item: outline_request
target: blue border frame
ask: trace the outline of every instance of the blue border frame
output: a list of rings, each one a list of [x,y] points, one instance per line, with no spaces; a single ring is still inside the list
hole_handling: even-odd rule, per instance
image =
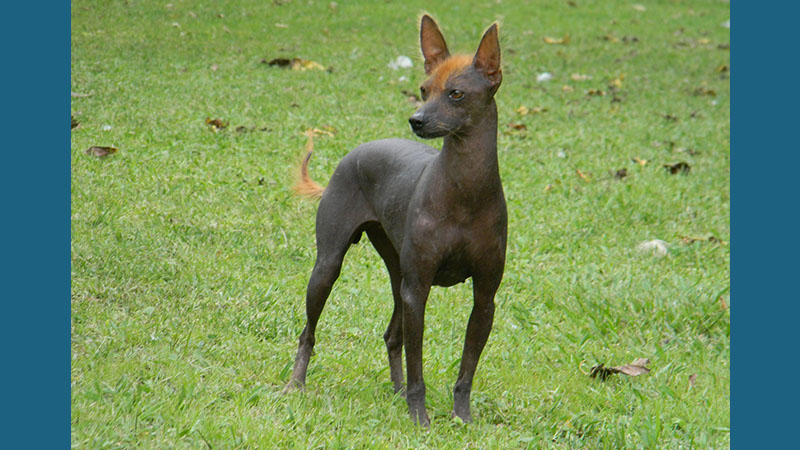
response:
[[[0,125],[3,131],[3,145],[0,184],[4,204],[2,226],[4,265],[2,275],[4,290],[1,299],[3,323],[1,335],[4,349],[2,379],[4,401],[3,446],[7,448],[70,448],[70,127],[70,2],[52,2],[45,6],[30,2],[11,2],[3,5],[2,23],[3,61],[3,101],[0,107]]]
[[[792,216],[798,205],[800,165],[799,123],[800,89],[797,85],[798,71],[793,67],[797,61],[799,6],[792,2],[736,2],[733,6],[731,71],[732,93],[732,163],[731,167],[732,227],[731,310],[732,314],[731,411],[731,440],[733,448],[796,448],[798,389],[795,366],[798,353],[796,346],[800,324],[798,288],[792,285],[798,275],[798,220]]]

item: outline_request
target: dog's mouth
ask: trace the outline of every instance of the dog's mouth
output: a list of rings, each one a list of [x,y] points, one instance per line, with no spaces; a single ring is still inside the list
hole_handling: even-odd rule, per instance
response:
[[[421,138],[426,139],[431,139],[443,137],[448,134],[448,130],[438,129],[434,129],[432,130],[427,127],[422,127],[416,128],[412,125],[412,130],[414,134]]]

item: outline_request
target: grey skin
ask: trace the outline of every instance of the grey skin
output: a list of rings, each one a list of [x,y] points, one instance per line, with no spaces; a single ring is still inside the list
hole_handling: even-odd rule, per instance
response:
[[[401,139],[378,140],[360,145],[341,160],[321,198],[316,219],[317,258],[308,284],[306,299],[307,323],[301,335],[292,375],[287,389],[304,386],[319,317],[341,268],[343,258],[351,244],[356,243],[364,232],[385,263],[390,275],[394,308],[384,339],[387,347],[391,378],[395,392],[403,392],[402,352],[405,347],[407,371],[406,399],[412,420],[426,428],[430,422],[425,406],[425,386],[422,367],[422,348],[425,308],[431,285],[451,286],[472,277],[474,302],[468,324],[459,373],[454,389],[454,416],[471,423],[469,399],[476,366],[491,330],[495,308],[494,297],[503,276],[507,236],[507,213],[497,160],[497,110],[493,96],[501,82],[499,45],[496,25],[492,25],[485,34],[472,63],[448,75],[444,83],[432,84],[433,76],[423,85],[427,102],[409,119],[414,133],[423,138],[444,137],[441,151],[417,142]],[[435,74],[436,66],[449,57],[446,45],[434,21],[427,15],[422,18],[421,41],[427,75]]]

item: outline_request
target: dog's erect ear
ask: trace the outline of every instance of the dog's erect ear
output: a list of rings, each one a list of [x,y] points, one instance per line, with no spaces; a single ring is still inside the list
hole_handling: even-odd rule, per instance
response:
[[[420,33],[420,39],[421,47],[424,58],[424,66],[426,75],[430,75],[434,67],[448,57],[449,53],[443,36],[434,20],[426,14],[421,18]]]
[[[500,59],[501,59],[497,24],[493,23],[483,36],[473,60],[473,65],[477,71],[484,75],[488,81],[492,82],[495,92],[502,80],[502,72],[500,66]]]

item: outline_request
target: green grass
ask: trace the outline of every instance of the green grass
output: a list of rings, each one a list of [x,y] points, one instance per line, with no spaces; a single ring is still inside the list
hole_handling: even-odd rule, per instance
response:
[[[716,68],[729,64],[729,30],[719,25],[729,18],[729,3],[718,1],[642,1],[644,12],[624,1],[526,2],[338,1],[248,1],[201,3],[178,1],[72,2],[72,91],[90,96],[72,98],[72,112],[81,125],[72,131],[72,441],[75,448],[728,448],[730,443],[730,316],[720,303],[730,304],[729,78]],[[453,388],[471,301],[470,283],[432,291],[427,311],[424,362],[432,427],[428,432],[410,424],[404,400],[392,394],[382,336],[392,308],[389,280],[381,261],[366,240],[352,248],[321,320],[306,392],[282,396],[304,320],[303,292],[313,264],[315,204],[291,196],[291,170],[303,150],[305,129],[333,126],[336,135],[318,137],[310,172],[324,184],[340,159],[359,143],[385,137],[413,138],[406,121],[415,108],[401,91],[415,91],[423,79],[418,47],[418,15],[425,8],[438,20],[452,50],[473,52],[485,27],[500,19],[505,80],[497,95],[500,120],[499,156],[509,211],[508,259],[492,334],[478,368],[472,398],[474,424],[464,426],[449,419]],[[617,375],[602,383],[583,374],[594,364],[622,365],[638,357],[650,358],[651,373],[633,378]],[[260,63],[277,57],[298,57],[319,62],[332,71],[290,71]],[[650,239],[665,239],[671,253],[662,259],[635,251],[637,244]],[[120,151],[102,160],[83,153],[91,145],[113,145]],[[401,54],[414,58],[415,67],[394,71],[386,65]],[[671,176],[661,164],[686,161],[692,172]],[[204,118],[223,118],[230,126],[213,134]],[[571,36],[568,45],[545,45],[543,37]],[[682,236],[710,236],[726,241],[685,243]],[[522,105],[548,111],[521,117],[515,110]],[[553,80],[537,84],[536,76],[547,71]],[[619,181],[611,175],[624,167],[629,175]],[[608,85],[625,75],[615,94]],[[522,132],[506,127],[511,122],[527,126]],[[572,73],[591,76],[582,82],[571,79]],[[590,89],[603,90],[604,96],[586,95]]]

